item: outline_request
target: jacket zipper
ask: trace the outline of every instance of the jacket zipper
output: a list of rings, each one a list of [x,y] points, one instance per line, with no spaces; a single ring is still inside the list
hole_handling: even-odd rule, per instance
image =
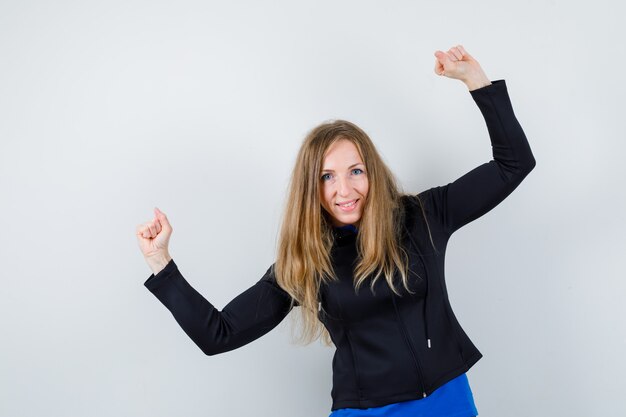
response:
[[[392,293],[392,299],[396,313],[398,321],[399,321],[404,338],[407,345],[408,346],[412,356],[417,369],[420,382],[422,388],[422,392],[424,399],[427,395],[425,390],[423,377],[420,364],[417,355],[414,350],[409,338],[403,321],[399,313],[397,305],[396,304],[395,297]]]

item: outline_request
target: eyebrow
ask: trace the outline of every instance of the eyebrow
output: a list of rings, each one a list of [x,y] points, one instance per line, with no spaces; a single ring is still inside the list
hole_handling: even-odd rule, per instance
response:
[[[364,165],[363,163],[359,162],[354,164],[347,168],[350,169],[358,165]],[[334,170],[328,169],[323,169],[322,172],[334,172]]]

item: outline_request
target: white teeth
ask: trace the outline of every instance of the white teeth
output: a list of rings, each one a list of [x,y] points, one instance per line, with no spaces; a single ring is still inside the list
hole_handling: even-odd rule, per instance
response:
[[[344,204],[340,204],[340,206],[345,207],[349,207],[355,204],[356,202],[357,201],[352,201],[354,202]]]

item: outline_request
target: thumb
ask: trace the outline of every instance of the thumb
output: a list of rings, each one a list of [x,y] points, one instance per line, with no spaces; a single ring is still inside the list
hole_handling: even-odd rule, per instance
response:
[[[437,50],[434,54],[435,56],[442,65],[452,62],[449,56],[445,53],[439,50]]]
[[[444,75],[444,71],[446,66],[450,67],[449,66],[450,60],[448,56],[444,53],[441,51],[437,50],[434,54],[436,58],[434,71],[437,75],[441,76]]]
[[[171,230],[171,226],[165,214],[161,212],[156,206],[154,210],[156,218],[160,221],[163,227]]]

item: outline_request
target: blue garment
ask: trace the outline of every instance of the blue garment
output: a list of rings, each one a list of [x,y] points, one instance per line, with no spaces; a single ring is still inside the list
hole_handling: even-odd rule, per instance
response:
[[[329,417],[472,417],[478,415],[466,373],[463,373],[435,390],[431,395],[420,399],[400,402],[383,406],[364,409],[346,408],[339,409],[332,412]]]

